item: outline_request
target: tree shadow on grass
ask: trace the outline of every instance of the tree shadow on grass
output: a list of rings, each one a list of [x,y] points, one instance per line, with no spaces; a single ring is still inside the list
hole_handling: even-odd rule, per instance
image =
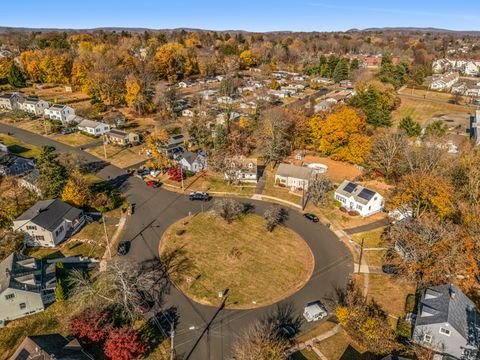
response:
[[[374,354],[370,352],[361,353],[354,348],[350,345],[348,345],[348,346],[342,355],[339,360],[377,360],[381,358],[381,356]]]

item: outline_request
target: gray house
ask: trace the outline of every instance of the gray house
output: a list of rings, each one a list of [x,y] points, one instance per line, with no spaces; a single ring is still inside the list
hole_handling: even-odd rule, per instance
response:
[[[2,95],[0,95],[0,109],[13,110],[18,109],[19,105],[19,101],[23,98],[22,97],[18,92],[13,92],[15,93],[6,93]]]
[[[11,153],[0,152],[0,177],[5,176],[22,176],[27,174],[35,170],[35,164],[33,160],[27,159],[16,155]]]
[[[184,170],[189,171],[195,173],[199,171],[205,170],[207,165],[205,156],[201,153],[195,153],[188,151],[184,151],[178,158],[178,162]]]
[[[89,355],[82,347],[77,339],[70,340],[57,333],[52,334],[40,335],[26,337],[9,360],[37,359],[40,360],[94,360],[93,356]]]
[[[458,359],[476,359],[479,348],[479,339],[478,334],[480,325],[477,311],[474,303],[458,288],[452,284],[448,284],[438,286],[428,287],[423,291],[419,305],[413,332],[413,340],[417,343],[425,347],[431,348],[440,353]]]
[[[85,223],[85,216],[82,210],[75,208],[60,200],[57,199],[53,200],[41,200],[13,221],[13,230],[25,232],[25,241],[28,246],[54,247],[60,243],[66,238],[79,231]]]
[[[24,317],[28,315],[43,311],[47,305],[55,301],[55,288],[56,284],[55,265],[45,263],[41,260],[26,256],[19,253],[13,253],[0,263],[0,326],[4,326],[5,322]]]

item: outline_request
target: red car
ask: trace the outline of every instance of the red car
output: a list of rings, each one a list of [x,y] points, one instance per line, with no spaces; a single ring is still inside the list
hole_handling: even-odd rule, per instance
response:
[[[146,182],[147,186],[148,186],[156,188],[160,187],[161,183],[160,185],[160,182],[156,181],[148,181]]]

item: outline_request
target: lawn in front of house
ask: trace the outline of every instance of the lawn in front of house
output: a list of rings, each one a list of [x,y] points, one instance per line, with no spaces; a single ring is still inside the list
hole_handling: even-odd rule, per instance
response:
[[[311,329],[303,333],[302,333],[297,337],[296,338],[297,342],[304,342],[316,337],[328,331],[333,329],[336,325],[336,324],[330,321],[324,321],[319,324]]]
[[[351,236],[353,240],[359,244],[359,246],[362,242],[362,238],[364,241],[364,248],[380,248],[384,247],[384,242],[382,238],[382,235],[385,230],[386,229],[382,227],[382,228],[377,229],[367,232],[358,233]]]
[[[5,134],[0,134],[0,142],[7,146],[9,151],[17,155],[27,158],[35,158],[39,156],[42,150],[32,145],[25,143],[13,136]]]
[[[332,360],[376,360],[380,358],[376,355],[373,355],[367,352],[350,337],[342,328],[338,333],[326,339],[315,345],[327,359]]]
[[[265,187],[263,191],[262,190],[262,195],[265,195],[279,198],[300,205],[302,198],[302,192],[293,193],[289,191],[291,189],[282,187],[275,185],[275,180],[276,168],[272,168],[272,166],[266,166],[263,176],[265,180]]]
[[[97,142],[102,141],[102,139],[88,136],[80,132],[77,132],[73,133],[64,135],[60,134],[54,134],[50,136],[53,139],[57,141],[73,147],[77,147],[88,144]]]
[[[311,276],[314,264],[313,255],[308,246],[300,236],[286,227],[278,226],[271,233],[266,230],[265,221],[261,216],[251,214],[246,215],[230,224],[211,212],[206,212],[182,220],[171,226],[164,234],[161,241],[160,256],[179,248],[192,263],[187,273],[181,274],[174,281],[183,292],[200,303],[218,306],[222,299],[217,296],[219,292],[229,289],[228,293],[227,308],[252,308],[277,302],[300,289]]]
[[[129,148],[108,144],[105,146],[107,154],[107,158],[105,160],[105,154],[103,145],[97,146],[84,150],[112,164],[121,168],[127,168],[147,160],[147,159],[144,155],[140,154],[141,146],[136,146]]]

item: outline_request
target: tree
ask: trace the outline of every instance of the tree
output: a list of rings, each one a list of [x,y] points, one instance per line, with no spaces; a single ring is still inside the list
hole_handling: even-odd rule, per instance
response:
[[[339,303],[336,308],[336,316],[339,322],[351,337],[375,354],[385,354],[397,349],[399,345],[395,340],[395,335],[389,323],[387,314],[372,300],[367,300],[355,285],[342,296]]]
[[[96,307],[91,306],[82,311],[81,313],[73,317],[70,321],[70,330],[73,336],[94,342],[101,341],[105,339],[112,328],[112,322],[111,324],[110,314],[106,311],[95,306]]]
[[[356,93],[349,101],[349,105],[363,110],[366,116],[367,123],[377,127],[389,127],[392,125],[391,112],[396,106],[396,99],[394,90],[391,86],[387,86],[380,84],[377,82],[369,82],[371,83],[362,84],[357,88]]]
[[[242,203],[234,199],[227,198],[227,199],[216,200],[214,204],[214,212],[230,224],[244,214],[245,210],[245,205]]]
[[[291,118],[286,114],[284,109],[274,109],[263,113],[259,123],[259,134],[260,152],[267,163],[272,162],[276,163],[289,155],[292,149],[293,143],[294,124]]]
[[[428,137],[433,137],[440,138],[445,136],[448,132],[448,126],[444,121],[440,120],[436,120],[426,126],[425,131],[425,136]]]
[[[58,156],[55,152],[55,148],[50,146],[44,146],[40,155],[37,161],[37,168],[39,173],[38,182],[43,196],[50,199],[59,198],[67,181],[68,176],[65,167],[61,165],[58,159]]]
[[[0,261],[2,261],[12,253],[17,252],[21,250],[24,244],[24,233],[15,232],[8,230],[0,230]]]
[[[147,166],[155,169],[159,169],[163,168],[169,164],[169,161],[166,155],[166,151],[165,149],[168,142],[169,136],[167,132],[162,128],[161,128],[149,134],[145,139],[145,150],[148,151],[151,158],[147,163]]]
[[[337,64],[334,69],[332,76],[334,81],[338,83],[338,82],[348,79],[349,75],[349,60],[347,59],[341,59]]]
[[[16,88],[20,88],[25,86],[26,84],[25,79],[22,73],[18,67],[14,64],[11,64],[9,72],[7,78],[10,85]]]
[[[356,164],[362,164],[366,155],[370,148],[371,140],[365,133],[366,125],[365,118],[360,115],[356,110],[348,107],[343,106],[325,117],[318,115],[313,116],[310,121],[311,135],[316,149],[323,154],[330,156],[334,160],[346,161]]]
[[[158,78],[173,81],[183,77],[185,72],[186,60],[187,54],[184,46],[178,43],[166,43],[157,50],[153,61]]]
[[[290,346],[289,342],[279,334],[277,326],[273,322],[261,321],[256,321],[241,335],[233,347],[232,354],[232,360],[250,360],[254,359],[271,360],[286,359],[286,354],[285,353]]]
[[[412,119],[410,116],[406,116],[400,121],[399,128],[405,131],[408,136],[411,137],[416,137],[420,136],[421,132],[422,129],[420,124]]]
[[[144,354],[148,348],[147,344],[143,341],[135,330],[130,325],[126,325],[116,328],[110,331],[104,345],[104,354],[113,360],[128,360],[135,359]]]
[[[245,50],[241,53],[240,54],[240,62],[241,66],[243,69],[247,69],[255,65],[256,63],[256,59],[255,59],[251,50]]]
[[[266,227],[269,232],[273,231],[275,227],[279,225],[285,220],[286,216],[286,211],[278,206],[273,205],[269,207],[268,207],[264,213],[264,217],[266,221]]]
[[[33,205],[34,205],[38,198],[38,195],[34,192],[29,190],[21,185],[18,178],[12,177],[5,177],[0,180],[0,229],[8,229],[12,227],[14,218],[16,218]],[[15,238],[11,239],[15,241]]]
[[[405,154],[408,143],[408,138],[402,133],[383,131],[378,131],[373,138],[373,142],[371,150],[365,160],[365,167],[371,172],[380,171],[387,180],[392,180],[396,176],[402,175],[405,171]]]
[[[315,205],[321,207],[327,205],[329,201],[329,191],[333,189],[333,185],[329,178],[324,175],[318,175],[312,179],[309,183],[308,190],[308,199],[312,201]]]
[[[71,175],[64,188],[63,189],[61,197],[63,201],[64,201],[75,207],[81,208],[88,204],[91,200],[93,195],[89,184],[84,175],[83,175],[78,171],[74,171]]]

